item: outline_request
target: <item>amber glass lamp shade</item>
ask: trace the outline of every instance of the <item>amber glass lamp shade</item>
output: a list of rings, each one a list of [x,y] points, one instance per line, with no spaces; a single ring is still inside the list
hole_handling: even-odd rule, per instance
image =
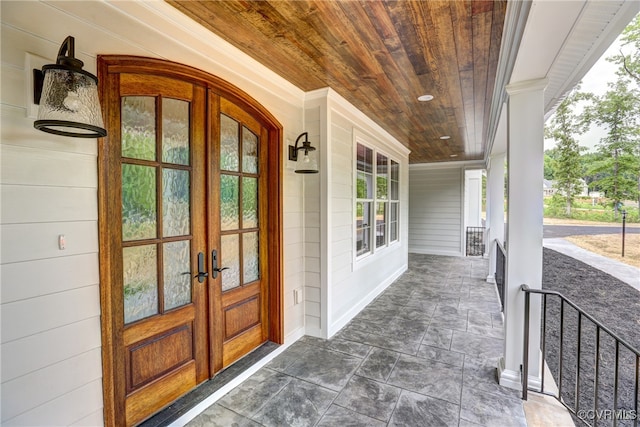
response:
[[[34,101],[39,104],[37,120],[33,123],[35,128],[48,133],[66,136],[86,138],[104,137],[107,133],[104,128],[98,95],[97,77],[90,73],[82,70],[83,62],[74,57],[74,37],[67,37],[60,49],[56,64],[45,65],[41,71],[34,69],[35,87]]]

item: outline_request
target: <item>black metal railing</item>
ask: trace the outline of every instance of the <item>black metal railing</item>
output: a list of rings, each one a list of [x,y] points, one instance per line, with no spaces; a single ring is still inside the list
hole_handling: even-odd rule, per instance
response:
[[[640,351],[558,292],[530,288],[522,284],[521,289],[525,295],[524,340],[522,374],[523,399],[527,400],[528,389],[529,351],[529,328],[530,324],[531,294],[541,294],[541,330],[540,349],[543,360],[541,378],[541,392],[553,396],[570,411],[573,416],[589,426],[594,427],[598,425],[621,425],[638,427],[640,416],[638,405],[640,389]],[[556,382],[556,389],[550,394],[545,389],[545,363]]]
[[[496,239],[495,241],[496,245],[496,266],[494,275],[495,281],[500,299],[501,305],[501,311],[504,312],[505,288],[506,257],[506,252],[502,244]]]
[[[485,251],[484,234],[485,236],[485,227],[467,227],[466,236],[466,256],[483,256]]]

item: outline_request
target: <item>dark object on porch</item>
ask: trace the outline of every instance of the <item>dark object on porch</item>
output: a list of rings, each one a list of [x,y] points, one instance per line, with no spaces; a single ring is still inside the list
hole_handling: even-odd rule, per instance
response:
[[[485,251],[485,245],[484,241],[485,227],[467,227],[466,236],[466,256],[483,256]]]
[[[569,408],[576,425],[585,424],[590,426],[603,425],[637,426],[638,401],[640,396],[640,332],[637,326],[640,322],[640,313],[637,309],[638,290],[601,271],[574,259],[544,248],[543,275],[543,292],[552,291],[553,295],[544,296],[543,322],[541,333],[544,338],[541,350],[555,382],[559,387],[556,396],[560,397],[563,404]],[[611,413],[610,418],[593,419],[596,413]],[[564,300],[555,296],[558,292],[565,296]],[[541,296],[534,296],[532,301],[540,301]]]

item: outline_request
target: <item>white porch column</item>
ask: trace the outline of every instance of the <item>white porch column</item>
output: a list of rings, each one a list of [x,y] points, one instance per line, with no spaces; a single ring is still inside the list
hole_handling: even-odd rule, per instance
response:
[[[504,242],[504,183],[505,163],[506,153],[501,153],[490,157],[487,173],[486,195],[487,199],[487,225],[488,229],[487,242],[489,250],[489,273],[487,278],[487,282],[495,283],[496,259],[496,247],[494,242],[496,239],[502,243]]]
[[[524,295],[520,290],[521,284],[527,284],[531,288],[540,289],[542,284],[543,193],[543,164],[544,90],[548,82],[547,78],[509,84],[506,89],[509,95],[508,108],[508,174],[507,249],[505,312],[505,353],[499,364],[500,384],[509,387],[517,389],[521,388],[520,366],[523,362],[524,316]],[[530,339],[529,364],[529,385],[533,388],[540,388],[540,353],[538,344],[540,339],[540,318],[539,299],[532,297],[529,335]]]

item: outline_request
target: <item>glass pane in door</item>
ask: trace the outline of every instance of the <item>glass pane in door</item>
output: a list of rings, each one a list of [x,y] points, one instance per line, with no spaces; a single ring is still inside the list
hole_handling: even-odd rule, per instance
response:
[[[122,97],[121,103],[122,139],[122,156],[124,157],[147,160],[155,160],[156,156],[156,126],[155,97],[141,96],[131,96],[127,97]]]
[[[238,122],[231,118],[221,113],[220,118],[220,166],[222,170],[231,171],[238,171],[239,167],[239,153]]]
[[[256,174],[258,171],[258,137],[248,129],[244,126],[242,130],[243,134],[242,146],[243,158],[243,172]]]
[[[225,235],[221,237],[222,250],[221,257],[221,265],[229,269],[222,272],[222,290],[226,291],[240,286],[240,253],[239,234],[233,234],[231,235]]]
[[[239,228],[239,181],[237,176],[227,175],[222,174],[220,177],[221,182],[220,189],[220,205],[221,227],[222,230],[231,230]]]
[[[175,99],[163,98],[162,103],[162,158],[163,162],[184,165],[189,165],[189,102]]]
[[[243,281],[245,285],[259,279],[259,241],[257,232],[252,232],[248,233],[243,233]]]
[[[144,245],[140,246],[123,248],[124,317],[125,323],[129,323],[158,313],[157,262],[157,252],[156,245]]]
[[[187,240],[183,241],[164,243],[163,249],[164,288],[164,308],[167,310],[187,304],[191,302],[191,284],[190,261],[190,242]]]
[[[258,179],[250,177],[243,177],[242,182],[242,214],[243,228],[254,228],[258,226]]]
[[[122,226],[123,240],[126,241],[155,238],[157,233],[156,230],[157,225],[156,210],[156,168],[149,166],[136,165],[128,164],[122,164]]]
[[[180,236],[189,234],[190,230],[190,186],[189,171],[165,168],[162,170],[163,186],[162,192],[163,222],[163,237]]]

